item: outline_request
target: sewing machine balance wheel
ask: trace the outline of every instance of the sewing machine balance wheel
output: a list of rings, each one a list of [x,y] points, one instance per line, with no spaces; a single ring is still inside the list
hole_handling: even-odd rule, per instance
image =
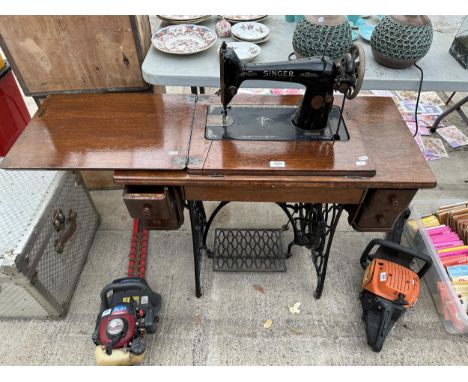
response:
[[[355,66],[355,71],[356,81],[352,91],[348,92],[346,95],[346,99],[351,99],[355,98],[358,94],[361,88],[363,82],[365,71],[366,62],[365,61],[365,55],[364,50],[361,45],[357,44],[353,44],[350,49],[349,53],[351,54],[352,61]]]

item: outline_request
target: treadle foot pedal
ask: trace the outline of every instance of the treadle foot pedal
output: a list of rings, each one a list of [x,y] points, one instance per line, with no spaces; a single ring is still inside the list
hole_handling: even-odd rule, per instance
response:
[[[285,254],[282,243],[281,238],[282,229],[223,229],[219,228],[215,230],[215,237],[213,259],[213,271],[219,271],[242,272],[286,272]]]

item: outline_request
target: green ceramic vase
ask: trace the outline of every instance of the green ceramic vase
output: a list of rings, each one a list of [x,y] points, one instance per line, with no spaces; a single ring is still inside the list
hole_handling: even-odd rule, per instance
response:
[[[387,16],[383,18],[375,28],[372,34],[370,42],[372,51],[375,61],[384,66],[392,68],[405,68],[411,66],[425,56],[429,50],[432,43],[433,33],[432,24],[427,16],[408,16],[400,15],[398,16]]]
[[[294,32],[292,44],[297,57],[308,57],[325,54],[335,60],[341,58],[341,56],[348,52],[352,44],[352,31],[346,16],[305,16],[297,25]]]

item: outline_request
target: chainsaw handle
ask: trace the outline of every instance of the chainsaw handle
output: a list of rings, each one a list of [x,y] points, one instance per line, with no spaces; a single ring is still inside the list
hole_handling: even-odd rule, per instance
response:
[[[369,254],[373,247],[377,245],[390,249],[398,253],[402,252],[413,257],[421,260],[426,264],[421,268],[417,274],[420,279],[424,276],[432,265],[432,259],[425,254],[417,252],[409,248],[403,246],[399,244],[388,240],[380,239],[372,239],[369,243],[365,249],[360,259],[360,263],[362,268],[366,268],[368,264]]]
[[[101,304],[100,310],[101,312],[109,308],[109,302],[107,298],[107,294],[111,291],[115,293],[121,290],[133,290],[135,289],[142,290],[146,288],[146,285],[140,282],[134,281],[135,282],[119,283],[113,283],[106,286],[102,289],[100,294]]]

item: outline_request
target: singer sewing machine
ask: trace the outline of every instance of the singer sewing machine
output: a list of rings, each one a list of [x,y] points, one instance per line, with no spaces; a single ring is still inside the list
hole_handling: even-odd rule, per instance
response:
[[[232,48],[228,48],[224,41],[219,51],[220,73],[220,89],[218,93],[221,97],[222,107],[213,105],[209,108],[205,138],[212,139],[260,140],[268,141],[301,140],[349,140],[349,135],[342,117],[342,109],[333,104],[335,90],[345,95],[342,101],[355,98],[359,92],[364,77],[365,65],[365,55],[360,45],[353,45],[349,53],[345,54],[338,64],[326,56],[320,57],[313,57],[292,61],[258,64],[242,63]],[[305,93],[298,106],[284,107],[274,107],[262,105],[228,106],[245,80],[267,80],[296,83],[305,85]]]
[[[321,175],[375,176],[375,166],[362,141],[362,136],[356,124],[348,121],[343,112],[345,100],[355,98],[359,92],[364,76],[365,61],[363,49],[356,45],[337,63],[325,56],[282,62],[259,64],[242,63],[234,51],[224,43],[219,50],[220,74],[220,91],[221,105],[212,98],[201,97],[197,99],[187,170],[190,174],[244,174],[255,173],[272,174]],[[268,80],[299,83],[305,86],[304,97],[288,98],[270,97],[253,97],[235,96],[242,83],[247,81]],[[335,104],[334,90],[342,94],[341,107]]]
[[[355,46],[337,63],[324,56],[300,60],[266,64],[246,64],[239,61],[235,53],[224,45],[220,50],[220,96],[136,93],[71,95],[52,95],[42,104],[31,122],[1,164],[4,169],[114,170],[114,183],[124,186],[124,200],[132,217],[140,219],[148,229],[178,229],[184,221],[184,207],[188,208],[192,232],[196,293],[199,298],[202,294],[200,276],[202,258],[211,257],[216,270],[284,270],[293,245],[309,248],[317,277],[314,297],[319,298],[323,290],[328,261],[335,231],[342,212],[347,210],[349,223],[358,231],[389,231],[420,188],[433,188],[437,182],[391,99],[378,97],[357,97],[364,75],[364,54]],[[246,262],[238,253],[223,263],[220,253],[223,241],[228,235],[242,235],[242,231],[216,230],[214,246],[207,243],[208,233],[217,213],[231,201],[246,202],[274,202],[283,210],[293,232],[293,239],[285,251],[280,251],[274,259]],[[262,79],[300,83],[307,87],[304,96],[265,96],[236,94],[243,81]],[[210,218],[205,215],[204,201],[220,201]],[[269,236],[277,245],[281,229]],[[352,99],[352,107],[344,110],[345,99]],[[249,243],[252,248],[271,243]],[[249,240],[258,240],[259,234],[251,234]]]

